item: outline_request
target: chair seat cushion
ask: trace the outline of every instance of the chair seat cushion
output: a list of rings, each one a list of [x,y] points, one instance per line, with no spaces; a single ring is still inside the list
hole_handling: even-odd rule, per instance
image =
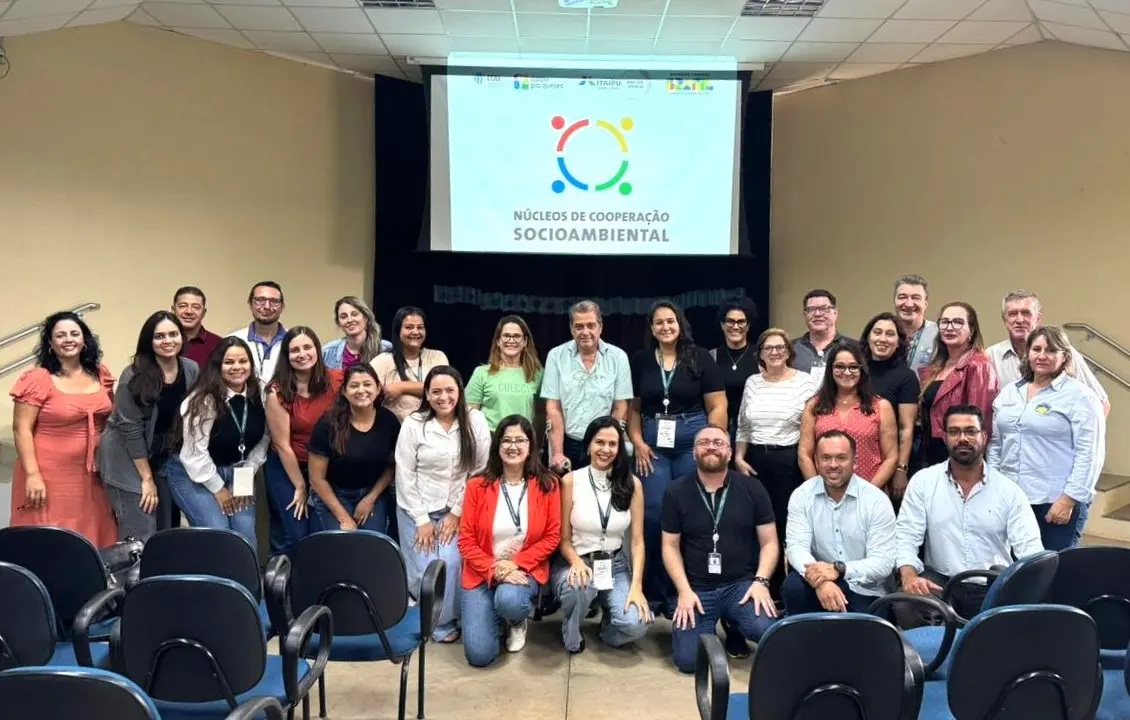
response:
[[[905,637],[918,653],[924,665],[928,664],[936,658],[943,640],[945,630],[945,626],[927,626],[910,629],[904,632]],[[952,652],[928,680],[943,680],[947,678],[952,656]]]
[[[56,645],[55,651],[47,664],[51,666],[78,666],[73,644],[69,642],[61,642]],[[89,643],[91,657],[96,667],[105,669],[109,664],[109,643]]]
[[[110,617],[90,624],[88,632],[88,638],[92,640],[107,640],[111,635],[114,628],[119,621],[119,617]]]
[[[362,635],[344,636],[335,634],[332,639],[330,659],[334,661],[359,662],[391,659],[389,654],[377,633]],[[417,606],[408,607],[405,617],[396,625],[386,631],[392,658],[400,658],[409,654],[421,645],[420,613]],[[310,640],[309,657],[316,655],[320,646],[320,637],[316,635]]]
[[[924,683],[921,707],[917,720],[954,720],[954,716],[951,712],[948,705],[948,690],[947,683],[943,681],[933,680]]]
[[[265,635],[269,637],[273,630],[270,617],[267,609],[266,600],[259,601],[258,609]]]
[[[1098,710],[1094,720],[1124,720],[1130,717],[1130,695],[1127,691],[1124,675],[1124,670],[1103,670],[1103,690]]]
[[[1124,647],[1123,649],[1100,649],[1100,661],[1101,665],[1104,670],[1121,670],[1126,667],[1127,659],[1127,651]]]
[[[154,702],[158,709],[162,720],[176,720],[192,718],[226,718],[232,710],[224,700],[198,703],[190,702],[170,702],[154,698]],[[237,704],[241,704],[255,697],[269,696],[274,697],[285,707],[290,704],[285,692],[282,657],[275,655],[268,655],[265,670],[262,678],[254,687],[236,697]],[[300,683],[310,670],[310,664],[300,659],[298,666],[298,680]]]
[[[726,720],[749,720],[749,697],[747,693],[729,694],[726,717]]]

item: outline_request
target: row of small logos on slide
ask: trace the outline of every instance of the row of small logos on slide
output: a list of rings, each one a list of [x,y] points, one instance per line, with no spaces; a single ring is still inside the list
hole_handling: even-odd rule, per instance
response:
[[[524,91],[537,90],[562,90],[574,82],[577,87],[585,87],[602,90],[625,90],[640,94],[645,93],[653,80],[645,73],[639,73],[640,77],[618,79],[583,76],[578,79],[570,79],[513,74],[512,79],[512,89]],[[698,94],[711,92],[716,88],[712,79],[699,77],[668,77],[665,81],[666,93]],[[503,76],[477,73],[473,76],[475,84],[484,86],[501,87],[504,83]]]

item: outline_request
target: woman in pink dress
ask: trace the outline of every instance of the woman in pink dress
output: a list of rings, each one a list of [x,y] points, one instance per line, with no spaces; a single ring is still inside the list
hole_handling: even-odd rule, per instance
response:
[[[77,531],[101,549],[118,541],[116,522],[95,465],[95,454],[102,430],[112,409],[113,375],[99,362],[101,354],[96,339],[82,319],[70,311],[50,315],[44,322],[37,354],[38,367],[23,373],[9,391],[15,403],[13,425],[19,461],[15,469],[12,490],[11,526],[57,526]]]

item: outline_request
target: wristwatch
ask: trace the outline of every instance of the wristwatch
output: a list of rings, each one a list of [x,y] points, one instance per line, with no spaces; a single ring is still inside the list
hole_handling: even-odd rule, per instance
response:
[[[846,566],[844,562],[840,561],[833,562],[833,567],[838,574],[839,579],[841,579],[845,576],[846,572]]]

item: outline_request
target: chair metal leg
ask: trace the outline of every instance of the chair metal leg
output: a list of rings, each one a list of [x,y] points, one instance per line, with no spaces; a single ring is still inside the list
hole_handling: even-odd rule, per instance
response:
[[[421,644],[419,654],[418,677],[418,705],[417,720],[424,720],[425,716],[425,706],[424,685],[425,665],[426,641]]]
[[[310,703],[309,694],[308,694],[302,698],[302,704],[303,720],[310,720]]]
[[[319,691],[319,717],[324,720],[327,716],[326,705],[325,674],[319,677],[318,687]]]
[[[409,655],[402,660],[401,667],[401,674],[399,696],[398,720],[405,720],[406,714],[406,702],[407,684],[409,668],[411,656]]]
[[[286,720],[294,720],[294,706],[288,706],[286,714]]]

